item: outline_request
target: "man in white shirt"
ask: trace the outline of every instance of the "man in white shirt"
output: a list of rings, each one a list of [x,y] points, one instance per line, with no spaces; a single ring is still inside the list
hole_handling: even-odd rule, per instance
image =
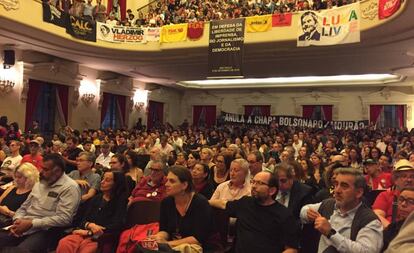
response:
[[[293,141],[292,145],[295,151],[294,156],[295,160],[298,157],[300,148],[301,148],[303,144],[302,140],[300,140],[298,134],[294,134],[293,137]]]
[[[112,157],[114,154],[110,151],[110,147],[108,143],[107,142],[103,142],[103,143],[101,146],[101,153],[96,159],[95,163],[95,167],[98,169],[106,168],[110,168],[109,162],[110,162]]]
[[[22,157],[19,152],[20,150],[20,142],[15,140],[12,140],[9,145],[10,152],[11,154],[7,157],[6,157],[1,166],[1,173],[5,175],[4,176],[8,177],[10,176],[11,177],[17,166],[19,166],[22,159]]]

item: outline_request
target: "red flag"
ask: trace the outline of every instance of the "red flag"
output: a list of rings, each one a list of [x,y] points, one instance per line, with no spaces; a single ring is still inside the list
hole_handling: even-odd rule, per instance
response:
[[[203,34],[204,28],[204,23],[203,21],[200,21],[196,22],[192,22],[188,23],[188,28],[187,37],[191,40],[197,40],[201,38]]]
[[[292,18],[292,13],[282,13],[278,14],[273,14],[272,17],[272,27],[289,26],[291,26]]]
[[[383,19],[387,18],[391,16],[396,12],[398,11],[401,5],[401,0],[379,0],[379,8],[378,6],[379,14],[379,19]]]

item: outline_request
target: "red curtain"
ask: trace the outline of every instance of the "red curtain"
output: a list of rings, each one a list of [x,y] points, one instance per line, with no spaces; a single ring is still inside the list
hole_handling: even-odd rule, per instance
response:
[[[203,126],[208,127],[212,126],[216,124],[216,106],[214,105],[205,105],[201,106],[193,106],[193,125],[198,126]]]
[[[150,100],[149,103],[148,109],[147,128],[149,130],[153,128],[153,127],[157,127],[163,124],[164,107],[164,103],[153,101]]]
[[[405,106],[403,105],[397,105],[395,106],[396,110],[397,119],[398,121],[400,129],[401,128],[405,126],[404,121],[405,121],[404,116],[404,112]]]
[[[314,105],[304,105],[302,106],[303,110],[302,117],[305,118],[310,118],[308,119],[312,118],[312,117],[315,107]]]
[[[108,108],[110,100],[110,98],[111,94],[107,93],[104,92],[103,95],[103,99],[101,109],[101,122],[100,120],[101,126],[105,118]]]
[[[121,119],[121,124],[122,124],[121,128],[123,128],[126,124],[126,96],[118,95],[113,95],[116,96],[118,106],[119,106],[120,113]]]
[[[34,119],[32,117],[35,111],[38,97],[39,97],[40,91],[43,84],[41,81],[33,80],[29,79],[29,88],[27,96],[26,106],[25,125],[25,131],[29,131],[28,130],[31,126],[32,122]]]
[[[245,111],[245,115],[249,116],[251,115],[266,116],[270,116],[270,105],[244,105]]]
[[[120,8],[121,20],[124,20],[126,17],[126,0],[118,0],[119,6]],[[108,0],[107,9],[107,13],[108,17],[111,11],[112,11],[113,5],[113,0]]]
[[[383,105],[370,105],[370,122],[374,123],[375,125],[378,121],[380,116],[383,109]]]
[[[322,105],[321,108],[324,114],[325,118],[324,120],[331,121],[332,119],[332,110],[333,106],[331,105]]]
[[[61,106],[64,117],[66,124],[68,124],[68,86],[60,85],[56,85],[57,90],[60,101],[60,106]]]

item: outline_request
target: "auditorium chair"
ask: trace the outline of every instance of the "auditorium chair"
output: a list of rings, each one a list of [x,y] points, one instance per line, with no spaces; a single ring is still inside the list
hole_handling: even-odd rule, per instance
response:
[[[160,218],[160,202],[146,201],[140,201],[132,203],[128,208],[126,220],[124,230],[128,229],[136,225],[153,223],[154,222],[158,222]],[[117,247],[120,234],[104,233],[98,240],[98,253],[110,253],[115,252]]]

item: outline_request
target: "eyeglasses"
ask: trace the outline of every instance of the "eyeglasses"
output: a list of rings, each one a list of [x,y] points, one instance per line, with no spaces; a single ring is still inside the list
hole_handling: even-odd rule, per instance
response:
[[[149,168],[151,172],[161,172],[162,170],[163,169]]]
[[[399,178],[406,179],[414,179],[414,174],[409,174],[411,175],[407,174],[402,174],[398,176]]]
[[[217,160],[216,163],[224,163],[224,161],[222,160]]]
[[[407,205],[414,205],[414,199],[406,198],[402,197],[404,196],[399,196],[398,201],[401,205],[404,201]]]
[[[256,185],[256,184],[260,186],[264,186],[263,185],[269,186],[268,183],[266,183],[261,181],[257,181],[252,179],[250,182],[252,185]]]
[[[286,178],[281,178],[283,179],[279,179],[277,180],[281,183],[285,183],[289,180]]]

